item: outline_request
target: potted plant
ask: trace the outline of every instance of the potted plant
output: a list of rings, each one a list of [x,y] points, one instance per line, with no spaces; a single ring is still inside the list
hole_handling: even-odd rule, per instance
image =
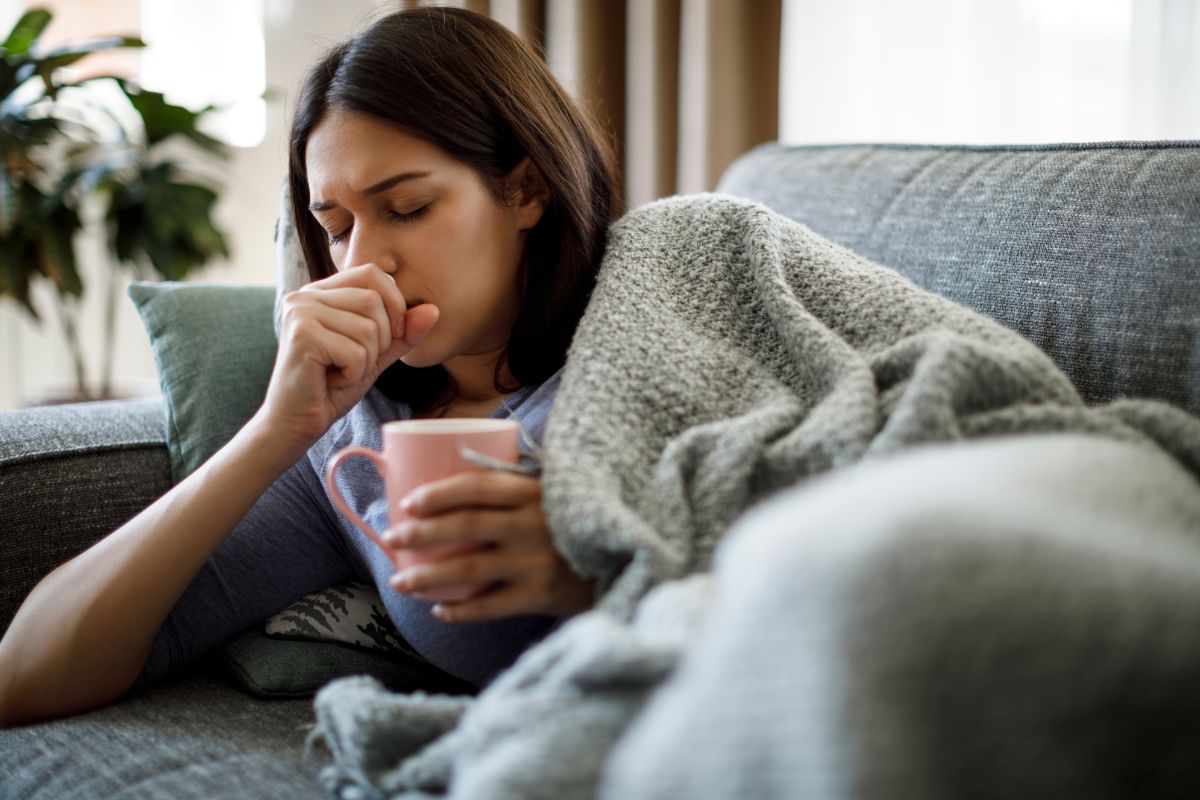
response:
[[[74,366],[74,400],[110,397],[116,311],[122,269],[139,276],[180,280],[213,257],[230,255],[225,237],[213,220],[218,183],[215,163],[228,156],[225,146],[198,130],[198,123],[213,107],[194,112],[166,101],[162,94],[144,90],[128,80],[110,76],[64,82],[59,69],[97,51],[144,45],[134,37],[107,37],[39,51],[38,41],[53,17],[49,11],[37,8],[24,14],[0,46],[0,159],[6,167],[0,181],[0,295],[12,298],[37,320],[41,318],[30,298],[30,287],[39,280],[52,285],[56,310]],[[87,381],[79,323],[79,303],[85,289],[78,267],[75,245],[84,206],[97,210],[111,258],[105,297],[104,356],[96,390]]]

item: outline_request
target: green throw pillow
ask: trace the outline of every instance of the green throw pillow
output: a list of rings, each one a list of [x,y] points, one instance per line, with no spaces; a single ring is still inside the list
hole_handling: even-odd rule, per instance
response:
[[[437,694],[469,694],[475,691],[471,685],[451,676],[425,661],[405,654],[387,654],[337,642],[320,642],[269,638],[259,628],[252,628],[236,636],[223,646],[220,657],[230,678],[244,690],[257,697],[286,699],[309,697],[328,681],[338,677],[352,675],[372,675],[394,692],[420,691]]]
[[[166,412],[166,436],[174,482],[178,483],[224,445],[262,404],[277,349],[274,321],[275,288],[270,286],[213,284],[132,282],[127,290],[140,314],[150,338]],[[260,625],[235,636],[215,655],[240,688],[260,697],[308,697],[327,681],[346,675],[370,674],[394,690],[456,694],[474,691],[472,686],[449,675],[391,641],[398,636],[380,608],[374,588],[352,583],[309,595],[268,620],[266,628],[288,638],[271,638]],[[304,642],[294,637],[324,639]]]
[[[261,405],[272,370],[277,344],[273,320],[275,293],[273,286],[213,284],[181,282],[131,282],[128,291],[144,323],[151,342],[166,413],[166,437],[174,483],[178,483],[223,446]]]

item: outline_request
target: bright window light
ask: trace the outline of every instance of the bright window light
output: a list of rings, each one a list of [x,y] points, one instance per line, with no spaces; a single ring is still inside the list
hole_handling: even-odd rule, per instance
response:
[[[196,110],[211,104],[222,109],[206,117],[201,127],[204,132],[233,146],[252,147],[261,143],[266,133],[266,104],[263,98],[266,82],[263,0],[144,0],[142,7],[142,32],[147,45],[142,62],[142,82],[145,88],[164,93],[168,101]]]

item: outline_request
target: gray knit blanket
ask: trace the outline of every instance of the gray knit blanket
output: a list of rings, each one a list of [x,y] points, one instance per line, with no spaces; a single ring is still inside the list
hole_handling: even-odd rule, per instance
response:
[[[334,755],[321,777],[328,795],[339,798],[512,798],[808,796],[1036,796],[1026,784],[1042,762],[1092,764],[1101,778],[1119,747],[1106,741],[1075,751],[1075,762],[1048,746],[1027,761],[982,758],[986,745],[956,748],[956,730],[982,726],[991,745],[1045,731],[990,704],[991,716],[925,724],[922,702],[986,705],[994,679],[1012,675],[1012,660],[965,652],[961,696],[932,698],[955,681],[914,682],[901,692],[885,667],[897,653],[913,653],[877,615],[848,613],[847,598],[878,594],[822,589],[830,572],[789,580],[830,561],[807,550],[789,563],[783,555],[807,533],[803,520],[835,520],[841,542],[902,541],[889,519],[913,520],[912,546],[887,545],[892,554],[959,552],[927,546],[937,532],[1002,531],[987,542],[1022,542],[1018,562],[1052,563],[1035,555],[1040,537],[1063,543],[1074,530],[1117,524],[1109,513],[1096,523],[1050,511],[998,528],[1008,509],[1068,506],[1093,514],[1113,503],[1156,529],[1181,531],[1169,565],[1200,571],[1187,537],[1200,531],[1200,421],[1163,403],[1124,401],[1090,409],[1048,357],[1020,336],[758,205],[713,194],[662,200],[629,213],[613,227],[594,294],[574,340],[544,441],[543,504],[558,547],[578,573],[598,578],[597,608],[571,619],[527,652],[476,698],[392,694],[366,676],[333,681],[317,695],[314,734]],[[957,653],[963,639],[947,633],[943,603],[930,601],[905,629],[933,654]],[[775,545],[752,548],[772,504],[799,491],[806,510],[774,517]],[[1034,574],[1009,559],[973,557],[969,581],[952,583],[968,599],[992,562],[1007,565],[1001,576]],[[1052,595],[1003,582],[984,609]],[[954,522],[928,519],[927,487],[975,481],[938,498]],[[1106,713],[1138,705],[1128,696],[1089,695]],[[1122,466],[1139,460],[1137,492],[1124,502]],[[1037,442],[1033,456],[996,455],[987,447]],[[714,552],[728,547],[748,555],[713,573]],[[1094,788],[1080,770],[1064,767],[1070,775],[1051,788]],[[930,655],[913,674],[943,676],[944,662]],[[875,751],[846,719],[869,717]],[[1082,610],[1062,624],[1085,619],[1088,632],[1110,629]],[[915,584],[903,580],[884,593],[883,608]],[[1200,731],[1200,713],[1163,723]],[[1030,643],[1022,665],[1050,665]],[[892,643],[847,652],[845,641]],[[1058,569],[1045,585],[1075,587]],[[1062,683],[1065,667],[1054,661],[1044,672]],[[1068,643],[1067,651],[1089,659],[1099,652]],[[985,791],[969,791],[962,775],[978,776]],[[903,511],[863,516],[878,502]],[[773,636],[744,650],[756,630]],[[854,682],[889,691],[845,691]],[[821,496],[852,498],[835,508]],[[869,662],[874,678],[854,677]],[[920,585],[951,585],[925,576]],[[775,585],[767,579],[792,564]],[[1161,738],[1171,731],[1146,723]]]

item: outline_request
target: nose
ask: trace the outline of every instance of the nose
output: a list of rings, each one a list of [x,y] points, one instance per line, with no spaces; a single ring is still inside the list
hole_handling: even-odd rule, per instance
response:
[[[343,269],[372,263],[389,273],[395,273],[398,268],[396,255],[388,245],[387,239],[378,232],[363,224],[355,224],[350,232],[343,265]]]

